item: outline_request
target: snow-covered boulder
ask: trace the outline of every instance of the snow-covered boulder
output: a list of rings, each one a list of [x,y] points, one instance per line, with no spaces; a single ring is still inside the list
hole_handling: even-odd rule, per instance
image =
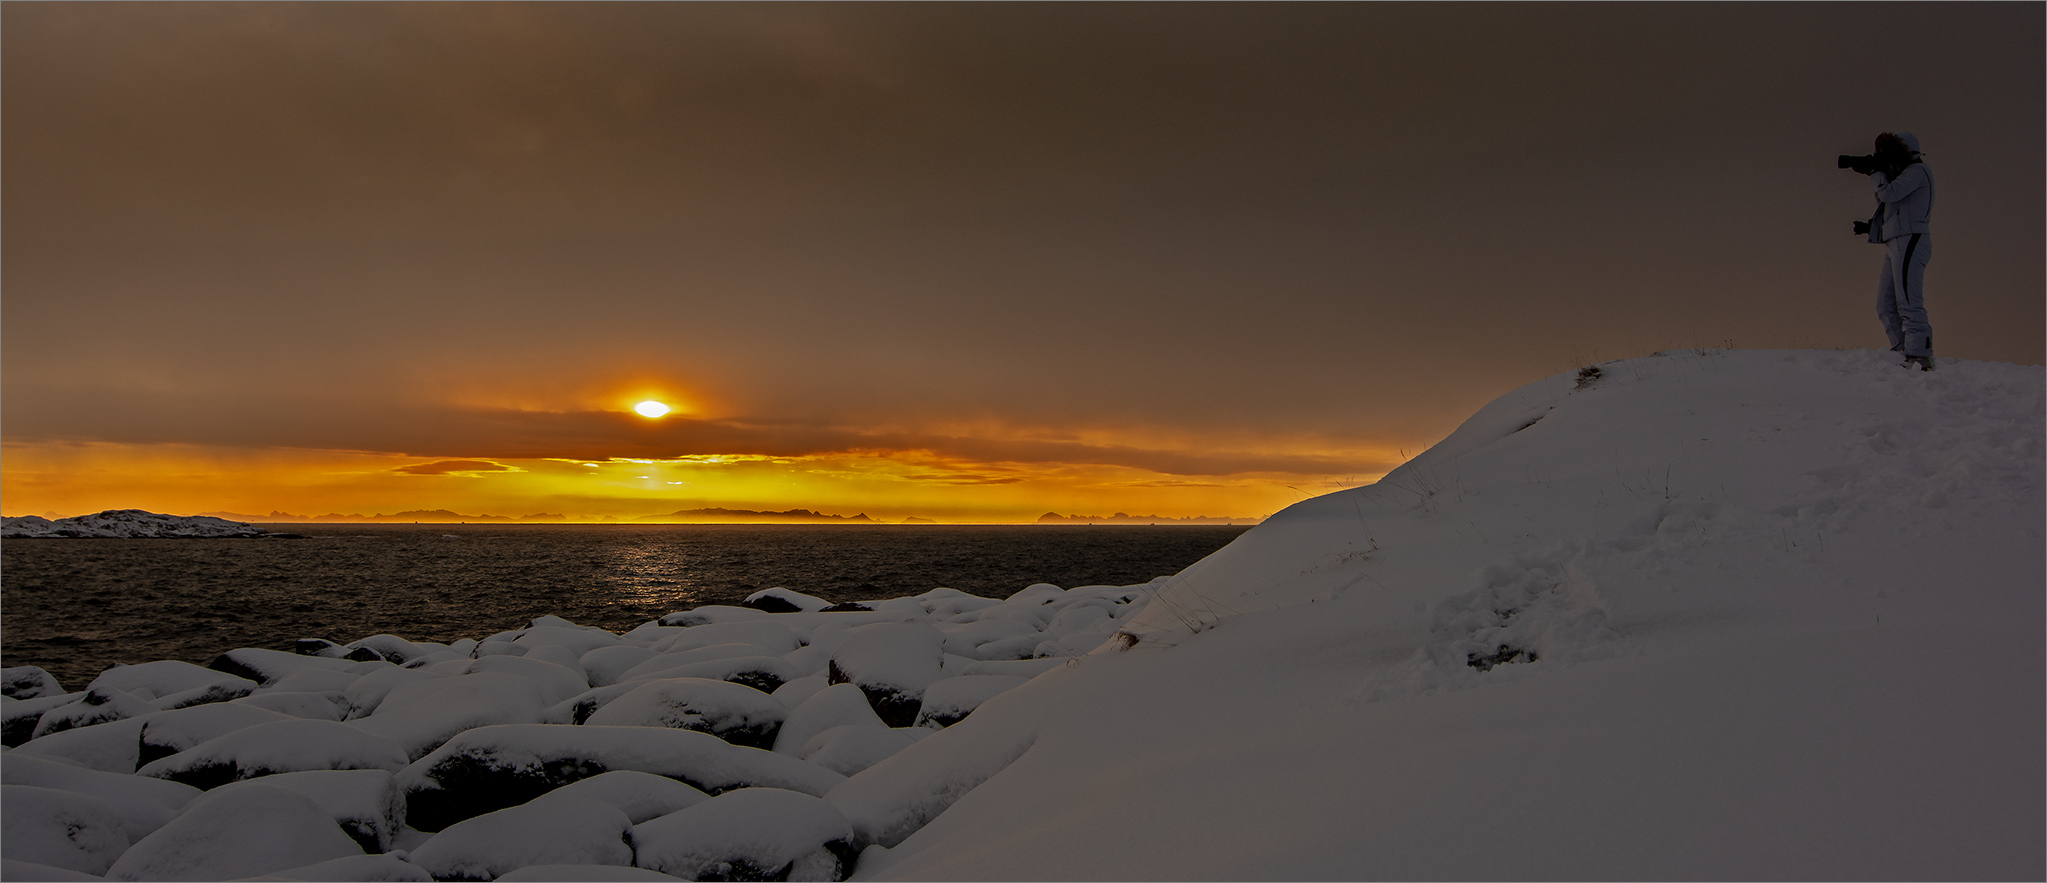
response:
[[[11,881],[103,881],[105,877],[38,863],[17,860],[9,858],[0,858],[0,879]]]
[[[584,723],[596,726],[647,726],[670,727],[708,733],[733,744],[770,749],[789,709],[771,696],[756,689],[723,681],[698,678],[672,678],[643,683],[606,704],[590,715]]]
[[[214,685],[232,685],[244,688],[243,692],[258,686],[255,682],[224,672],[180,661],[162,660],[134,665],[116,665],[105,670],[88,685],[87,690],[102,689],[119,691],[147,700]]]
[[[312,799],[285,789],[254,785],[207,795],[194,801],[181,815],[125,851],[106,873],[109,880],[160,881],[232,880],[362,854],[361,848]]]
[[[132,509],[124,509],[51,520],[35,516],[0,519],[0,538],[261,538],[272,534],[251,525],[208,516],[174,516]]]
[[[25,700],[65,693],[57,679],[38,666],[18,666],[0,669],[0,696],[20,700]]]
[[[578,662],[586,674],[589,684],[595,688],[622,682],[627,671],[657,656],[656,652],[648,648],[627,644],[620,644],[590,650],[578,658]]]
[[[831,606],[831,602],[821,598],[792,591],[785,588],[770,588],[753,593],[741,602],[742,606],[770,613],[801,612],[815,612]]]
[[[257,648],[240,648],[226,651],[209,663],[208,668],[244,678],[268,686],[292,671],[308,668],[344,671],[361,671],[358,667],[363,664],[355,661],[318,656],[306,656],[280,651]]]
[[[237,730],[266,723],[296,719],[283,713],[249,705],[220,703],[174,710],[152,715],[143,723],[138,742],[138,764],[146,765],[159,759],[171,756]]]
[[[632,824],[622,811],[605,803],[572,797],[511,807],[453,823],[411,852],[409,860],[427,870],[437,880],[490,880],[523,866],[556,864],[595,864],[628,865],[633,861]]]
[[[771,693],[782,685],[804,675],[784,658],[772,656],[740,656],[703,661],[631,674],[627,682],[646,679],[688,678],[703,678],[726,681],[754,688],[764,693]]]
[[[943,634],[927,623],[908,622],[866,625],[849,635],[834,652],[828,669],[831,683],[854,683],[865,693],[878,716],[891,727],[914,724],[924,688],[941,676]]]
[[[101,688],[87,690],[77,701],[42,712],[31,737],[38,740],[54,733],[147,715],[158,710],[146,700],[117,690]]]
[[[92,769],[125,774],[134,774],[138,765],[140,731],[149,718],[144,716],[70,729],[36,738],[13,749],[10,757],[16,755],[45,757]]]
[[[0,800],[6,810],[0,813],[0,844],[8,858],[101,876],[130,845],[128,826],[120,811],[101,798],[75,792],[31,786],[9,784],[0,786]]]
[[[341,857],[301,867],[281,870],[240,879],[247,881],[295,881],[299,883],[429,883],[434,879],[426,870],[396,854],[378,854]]]
[[[756,611],[748,610],[746,619],[689,626],[650,647],[660,653],[680,652],[723,644],[746,644],[761,647],[761,655],[780,656],[796,649],[803,643],[788,626]],[[704,607],[688,613],[693,616],[707,611],[741,609]]]
[[[666,614],[656,621],[663,627],[692,627],[759,620],[770,615],[762,611],[749,608],[720,605],[705,605],[688,610]]]
[[[303,668],[284,674],[275,681],[261,686],[261,692],[344,692],[366,673],[357,671]]]
[[[85,690],[72,693],[48,694],[26,699],[16,699],[12,697],[0,697],[0,743],[11,748],[26,742],[33,736],[43,714],[51,710],[67,706],[85,697]]]
[[[802,759],[846,776],[852,776],[897,753],[918,741],[908,730],[870,727],[858,725],[842,725],[825,730],[806,741],[799,755]]]
[[[562,799],[592,800],[619,808],[635,824],[700,803],[710,798],[704,792],[671,778],[633,770],[617,770],[577,781],[555,789],[529,801],[527,805]]]
[[[350,707],[346,693],[339,691],[303,692],[280,691],[255,693],[249,696],[231,700],[226,704],[251,706],[279,712],[294,717],[311,719],[340,721],[345,717]]]
[[[708,734],[667,728],[540,725],[504,725],[469,730],[404,769],[398,778],[408,797],[408,824],[422,831],[436,831],[457,821],[523,803],[557,787],[614,770],[634,770],[667,776],[713,794],[744,787],[767,786],[823,794],[843,780],[838,774],[799,760],[758,749],[735,746]]]
[[[836,684],[815,692],[788,715],[772,748],[779,753],[800,757],[810,739],[825,730],[850,725],[886,730],[888,725],[877,716],[865,693],[854,684]]]
[[[402,747],[392,740],[364,732],[344,723],[293,718],[241,728],[141,767],[137,773],[209,789],[232,782],[281,773],[315,770],[404,769],[408,760]]]
[[[404,825],[404,798],[392,773],[382,770],[316,770],[284,773],[223,785],[211,792],[216,794],[236,789],[263,787],[281,788],[307,797],[329,815],[341,829],[359,844],[365,852],[380,853],[390,850],[395,835]]]
[[[631,883],[635,881],[673,881],[681,878],[649,870],[627,866],[588,864],[572,865],[542,865],[530,866],[513,871],[496,879],[505,883]]]
[[[960,721],[988,699],[1028,682],[1027,678],[1015,676],[963,675],[938,680],[926,689],[916,725],[933,728],[944,728]]]
[[[503,672],[478,672],[470,674],[429,679],[403,685],[391,691],[372,714],[347,722],[347,726],[394,741],[403,748],[408,761],[420,758],[460,732],[482,726],[518,723],[540,723],[545,706],[543,694],[532,680]]]
[[[831,805],[811,795],[773,788],[744,788],[635,826],[632,830],[636,865],[689,880],[755,880],[840,881],[848,877],[857,854],[847,820]]]
[[[178,811],[203,792],[189,786],[150,778],[92,770],[53,760],[14,752],[0,760],[0,783],[39,787],[88,795],[106,801],[121,818],[130,841],[138,841],[170,820]]]

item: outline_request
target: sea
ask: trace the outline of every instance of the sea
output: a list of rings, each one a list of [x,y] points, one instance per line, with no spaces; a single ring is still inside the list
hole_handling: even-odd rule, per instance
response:
[[[940,586],[999,599],[1040,581],[1060,586],[1133,585],[1176,573],[1250,529],[1241,525],[683,525],[271,524],[267,529],[301,535],[294,539],[31,539],[0,542],[0,657],[6,666],[37,665],[54,674],[67,689],[79,689],[109,666],[174,658],[203,665],[226,650],[244,647],[287,649],[301,636],[346,642],[382,632],[433,643],[481,638],[549,614],[620,632],[667,613],[710,604],[736,604],[757,590],[779,586],[837,602],[911,596]]]

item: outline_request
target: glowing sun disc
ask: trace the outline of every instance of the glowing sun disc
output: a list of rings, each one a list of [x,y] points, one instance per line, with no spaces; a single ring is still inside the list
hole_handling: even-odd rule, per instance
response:
[[[654,418],[660,417],[670,412],[670,407],[661,402],[648,400],[639,403],[634,406],[635,411],[645,417]]]

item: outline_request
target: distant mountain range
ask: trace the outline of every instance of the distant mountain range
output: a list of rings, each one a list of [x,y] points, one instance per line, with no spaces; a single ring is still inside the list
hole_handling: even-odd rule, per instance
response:
[[[1241,524],[1250,525],[1259,523],[1263,519],[1256,517],[1193,516],[1180,518],[1152,515],[1131,515],[1119,512],[1109,516],[1074,515],[1067,516],[1048,512],[1036,519],[1041,524],[1077,523],[1128,524],[1209,524],[1228,525]]]
[[[671,514],[646,516],[632,519],[638,522],[688,523],[881,523],[863,513],[850,516],[829,515],[806,509],[794,509],[778,512],[720,508],[713,507],[679,510]]]

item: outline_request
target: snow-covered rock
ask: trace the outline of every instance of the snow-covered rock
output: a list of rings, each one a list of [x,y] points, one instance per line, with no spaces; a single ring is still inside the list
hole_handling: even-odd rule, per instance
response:
[[[57,679],[38,666],[19,666],[0,669],[0,696],[20,700],[24,700],[65,693]]]
[[[753,688],[722,681],[697,678],[672,678],[642,683],[589,715],[585,723],[595,726],[657,726],[699,731],[713,735],[733,744],[770,749],[789,709],[771,696]]]
[[[181,752],[233,731],[260,724],[295,719],[289,715],[254,706],[220,703],[174,710],[152,715],[143,723],[138,742],[138,764],[146,764]]]
[[[259,787],[281,788],[309,798],[332,818],[338,826],[367,852],[380,853],[391,850],[393,839],[404,824],[404,798],[392,773],[382,770],[317,770],[283,773],[223,785],[211,792],[216,794],[236,789]]]
[[[102,876],[130,845],[127,823],[118,809],[100,798],[70,791],[22,785],[0,785],[0,802],[6,809],[0,816],[0,836],[7,858]]]
[[[118,690],[102,688],[88,690],[74,702],[43,712],[35,727],[31,738],[37,739],[68,730],[148,715],[158,710],[146,700]]]
[[[770,588],[753,593],[741,602],[743,606],[770,613],[801,612],[816,612],[832,605],[831,601],[782,588]]]
[[[527,805],[562,799],[592,800],[618,808],[635,824],[703,802],[710,796],[693,787],[668,777],[631,770],[617,770],[583,779],[555,789],[529,801]]]
[[[846,776],[854,775],[908,747],[918,741],[905,729],[876,728],[858,725],[842,725],[827,729],[806,741],[799,754],[802,759]]]
[[[815,692],[787,716],[772,748],[779,753],[799,757],[811,738],[826,730],[847,725],[886,729],[887,725],[875,713],[866,696],[856,684],[836,684]]]
[[[630,883],[634,881],[670,881],[683,879],[654,871],[627,866],[592,864],[573,865],[535,865],[516,870],[496,878],[505,883]]]
[[[232,880],[362,854],[361,850],[312,799],[288,790],[253,784],[247,787],[222,791],[195,799],[182,814],[122,853],[104,875],[111,880],[158,881]]]
[[[853,683],[865,693],[878,716],[890,726],[909,726],[915,721],[924,688],[941,676],[943,634],[928,623],[908,622],[864,626],[848,636],[833,653],[828,670],[831,683]]]
[[[85,696],[84,690],[72,693],[47,694],[25,699],[18,699],[11,697],[0,697],[0,743],[11,748],[27,742],[34,734],[42,716],[49,711],[75,703]]]
[[[251,525],[208,516],[174,516],[132,509],[122,509],[52,520],[36,516],[10,517],[0,521],[0,538],[261,538],[272,534]]]
[[[428,883],[434,879],[426,870],[396,854],[345,856],[301,867],[281,870],[240,879],[247,881],[297,881],[301,883],[406,883]]]
[[[190,786],[143,777],[98,771],[31,755],[9,753],[0,763],[0,783],[38,787],[87,795],[105,801],[121,817],[129,842],[138,841],[160,827],[202,792]],[[29,811],[9,805],[5,812]]]
[[[14,748],[9,756],[19,755],[44,757],[96,770],[126,774],[134,773],[138,765],[140,733],[150,715],[65,730],[40,737]]]
[[[635,826],[632,830],[636,865],[685,879],[836,881],[846,879],[857,853],[848,821],[828,803],[811,795],[773,788],[744,788]]]
[[[633,770],[671,777],[711,794],[744,787],[778,787],[822,795],[838,784],[844,777],[812,764],[763,750],[732,745],[708,734],[667,728],[540,725],[504,725],[469,730],[402,770],[398,780],[407,793],[409,826],[431,832],[461,820],[525,802],[560,786],[614,770]]]
[[[437,880],[491,880],[516,869],[532,865],[573,864],[629,865],[633,862],[632,825],[625,813],[610,804],[576,798],[565,798],[549,801],[539,801],[482,814],[450,825],[411,852],[409,860],[427,870]]]
[[[208,790],[232,782],[281,773],[317,770],[377,770],[396,771],[404,768],[408,760],[402,746],[390,739],[370,734],[344,723],[303,719],[285,719],[237,729],[181,752],[143,765],[137,774],[172,780]]]
[[[943,679],[933,683],[925,691],[916,725],[934,728],[947,727],[965,718],[984,702],[1002,693],[1026,683],[1028,678],[1016,676],[984,675],[962,675]]]
[[[245,705],[276,711],[294,717],[324,720],[342,720],[347,714],[349,707],[347,695],[340,691],[306,692],[281,691],[256,693],[246,697],[231,700],[226,704]]]

